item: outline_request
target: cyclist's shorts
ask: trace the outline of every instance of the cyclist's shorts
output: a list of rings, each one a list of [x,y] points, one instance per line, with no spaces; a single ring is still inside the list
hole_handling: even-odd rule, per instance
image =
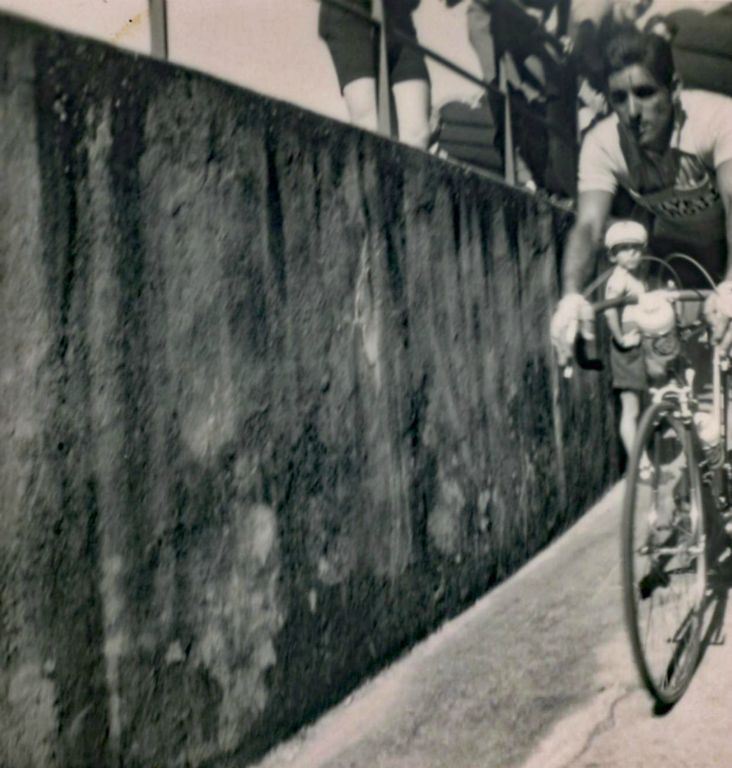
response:
[[[648,378],[646,369],[645,356],[642,345],[638,345],[627,349],[620,347],[612,338],[610,348],[610,363],[613,388],[622,390],[646,391],[648,387]]]
[[[378,50],[379,37],[370,23],[361,18],[353,16],[339,8],[322,3],[320,14],[320,34],[327,45],[333,60],[341,91],[352,81],[366,77],[375,78],[377,74]],[[387,58],[391,84],[412,80],[430,81],[423,55],[412,47],[392,39],[387,46]],[[399,7],[392,10],[391,26],[416,41],[416,31],[408,10],[405,5],[403,10]],[[385,12],[390,13],[388,5]]]
[[[620,390],[646,391],[652,382],[657,383],[666,378],[671,363],[678,357],[680,349],[677,334],[673,332],[660,337],[643,339],[640,345],[626,349],[619,347],[613,338],[611,342],[610,357],[613,387]]]

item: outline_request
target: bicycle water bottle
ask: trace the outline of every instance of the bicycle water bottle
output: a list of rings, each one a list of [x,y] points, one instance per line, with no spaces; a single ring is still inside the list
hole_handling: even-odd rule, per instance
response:
[[[629,313],[645,335],[659,337],[667,334],[675,328],[675,315],[672,305],[661,292],[654,291],[639,295],[637,306],[629,308]]]

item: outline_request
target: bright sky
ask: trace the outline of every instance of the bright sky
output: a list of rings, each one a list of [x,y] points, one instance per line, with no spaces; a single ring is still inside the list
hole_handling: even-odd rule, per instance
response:
[[[222,78],[345,121],[346,114],[327,49],[317,35],[318,0],[167,0],[169,54],[172,61],[205,71]],[[0,8],[57,27],[100,39],[121,47],[145,53],[149,52],[148,0],[0,0]],[[478,75],[479,68],[467,38],[465,14],[467,0],[448,10],[440,0],[422,0],[415,17],[420,42]],[[431,72],[434,102],[438,104],[448,99],[475,94],[475,87],[432,62],[427,62]],[[722,4],[721,0],[656,0],[649,13],[664,12],[684,6],[710,11]]]

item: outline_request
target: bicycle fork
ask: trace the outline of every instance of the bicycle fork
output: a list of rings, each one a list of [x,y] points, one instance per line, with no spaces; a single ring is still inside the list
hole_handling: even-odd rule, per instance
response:
[[[712,384],[712,407],[709,413],[702,414],[705,418],[705,424],[697,425],[697,437],[704,457],[700,463],[701,479],[710,492],[726,533],[732,536],[732,511],[730,507],[732,480],[732,469],[729,421],[730,416],[729,399],[730,395],[729,382],[730,359],[727,355],[721,353],[719,347],[715,346],[713,357]]]

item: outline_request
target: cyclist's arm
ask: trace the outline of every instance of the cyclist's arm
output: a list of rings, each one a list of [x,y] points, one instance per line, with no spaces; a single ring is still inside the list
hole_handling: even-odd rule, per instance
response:
[[[610,212],[613,198],[613,192],[594,190],[579,193],[578,199],[576,221],[570,232],[564,253],[563,276],[563,294],[580,293],[586,282],[590,271],[592,257],[601,242],[606,222]]]
[[[732,280],[732,160],[727,160],[718,167],[716,171],[718,188],[721,196],[725,212],[725,217],[727,248],[727,262],[726,267],[725,280]]]

